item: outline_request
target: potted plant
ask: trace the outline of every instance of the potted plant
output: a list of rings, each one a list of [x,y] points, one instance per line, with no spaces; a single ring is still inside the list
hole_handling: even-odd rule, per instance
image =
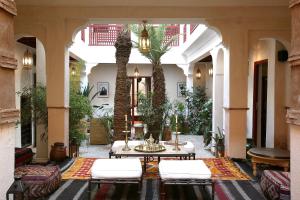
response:
[[[88,97],[83,95],[74,89],[70,88],[70,100],[69,121],[69,128],[70,150],[70,154],[72,155],[73,153],[78,154],[78,149],[80,145],[80,144],[82,140],[86,139],[85,130],[86,122],[83,120],[86,116],[91,117],[92,113],[92,107],[88,98]]]
[[[225,140],[225,136],[223,132],[218,126],[217,128],[218,130],[213,138],[214,142],[215,140],[216,153],[216,157],[224,157],[225,148],[224,144]]]

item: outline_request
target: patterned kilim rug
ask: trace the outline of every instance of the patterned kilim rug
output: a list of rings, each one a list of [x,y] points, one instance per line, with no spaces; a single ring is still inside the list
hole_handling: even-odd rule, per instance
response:
[[[210,169],[212,173],[212,178],[220,180],[248,180],[251,178],[247,174],[243,173],[231,160],[224,158],[206,158],[202,159],[205,163]],[[63,173],[62,178],[64,180],[74,179],[81,180],[85,180],[89,179],[90,175],[90,169],[92,165],[96,158],[77,158],[73,164],[68,170]],[[147,169],[145,174],[144,172],[144,179],[157,179],[159,176],[158,172],[157,161],[152,161],[147,164]]]

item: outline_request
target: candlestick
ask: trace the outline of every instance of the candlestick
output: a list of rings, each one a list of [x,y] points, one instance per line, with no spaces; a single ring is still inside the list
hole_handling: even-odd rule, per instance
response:
[[[121,149],[124,151],[130,151],[131,150],[129,146],[128,145],[128,133],[131,131],[128,131],[127,116],[126,114],[125,117],[125,131],[122,132],[125,133],[125,146]]]
[[[179,116],[175,115],[175,121],[176,125],[178,122],[178,117]]]
[[[178,140],[178,133],[179,135],[178,129],[177,116],[176,114],[175,120],[176,118],[175,122],[176,121],[175,131],[176,129],[175,136],[174,149],[172,149],[176,151],[180,151],[180,149],[178,143],[179,143]]]
[[[127,114],[125,114],[125,122],[127,122]]]

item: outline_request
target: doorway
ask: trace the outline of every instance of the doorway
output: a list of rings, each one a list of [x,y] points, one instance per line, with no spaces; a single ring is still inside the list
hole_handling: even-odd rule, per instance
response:
[[[138,94],[140,93],[146,96],[147,96],[150,94],[151,90],[151,77],[130,77],[131,83],[131,88],[130,92],[131,102],[132,120],[133,118],[132,122],[141,120],[139,118],[139,117],[138,110],[137,112],[138,106]]]
[[[253,102],[253,141],[256,147],[266,147],[266,137],[267,109],[267,98],[268,91],[267,93],[268,83],[268,60],[263,60],[254,63],[254,81]]]

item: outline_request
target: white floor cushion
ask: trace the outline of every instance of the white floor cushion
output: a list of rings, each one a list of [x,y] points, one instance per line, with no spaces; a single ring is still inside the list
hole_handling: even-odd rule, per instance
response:
[[[91,174],[93,179],[113,179],[140,178],[142,175],[142,169],[140,160],[138,158],[135,158],[131,159],[96,159],[91,169]]]
[[[159,164],[159,171],[161,179],[165,180],[168,179],[207,179],[211,178],[211,172],[202,160],[162,160]]]

